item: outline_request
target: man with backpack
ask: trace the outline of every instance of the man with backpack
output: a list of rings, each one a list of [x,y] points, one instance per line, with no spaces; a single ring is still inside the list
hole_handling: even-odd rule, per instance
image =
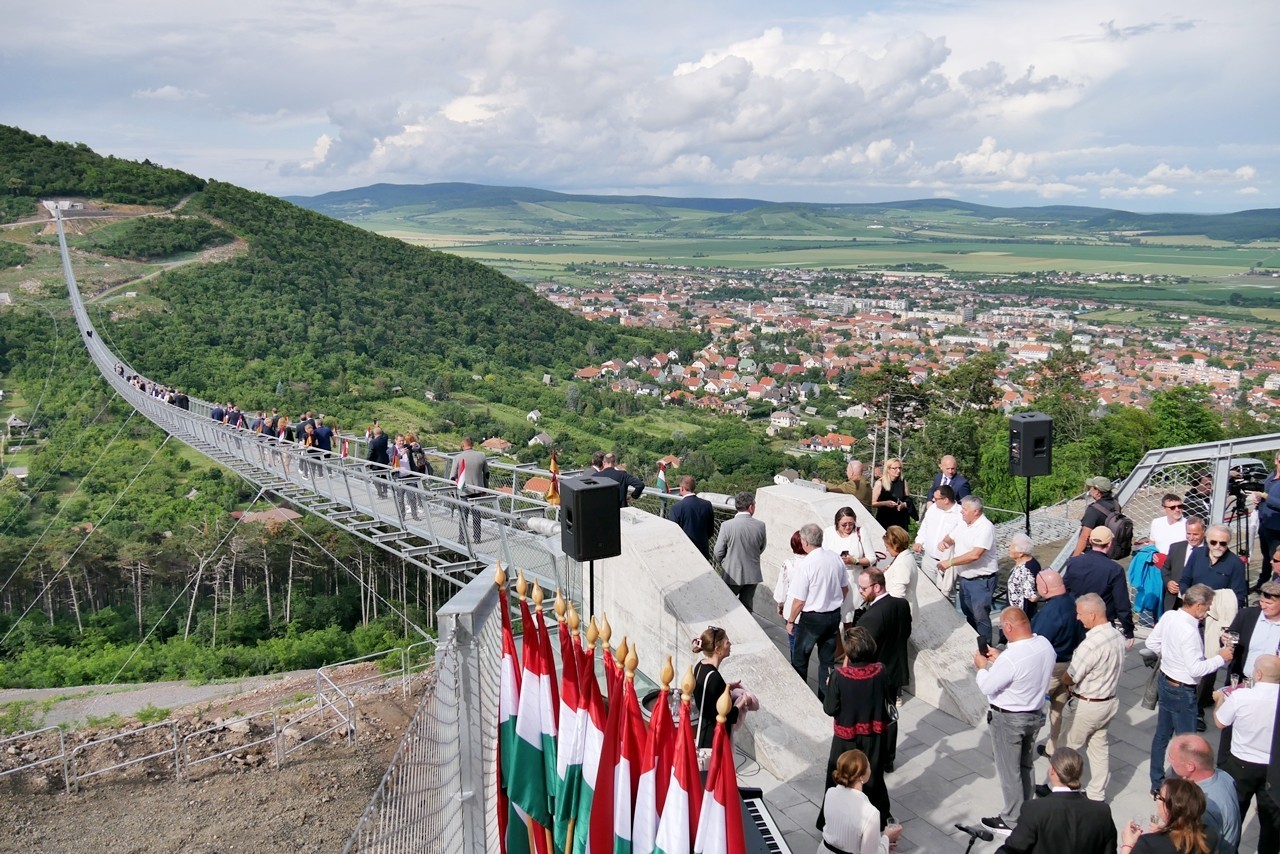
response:
[[[1077,599],[1087,593],[1094,593],[1100,596],[1106,605],[1107,620],[1113,624],[1118,620],[1128,648],[1133,647],[1134,627],[1130,596],[1126,577],[1119,564],[1107,555],[1113,541],[1112,532],[1106,526],[1098,526],[1091,531],[1089,538],[1090,550],[1068,560],[1063,569],[1062,576],[1068,593]]]
[[[1115,560],[1121,560],[1132,555],[1133,535],[1133,523],[1121,510],[1118,502],[1113,496],[1113,485],[1111,480],[1104,476],[1096,476],[1085,481],[1091,500],[1082,517],[1081,528],[1072,557],[1086,553],[1091,533],[1098,528],[1104,527],[1112,533],[1108,556]]]

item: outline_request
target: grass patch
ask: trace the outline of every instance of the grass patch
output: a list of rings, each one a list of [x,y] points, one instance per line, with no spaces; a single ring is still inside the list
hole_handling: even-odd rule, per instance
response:
[[[104,716],[86,715],[85,723],[87,727],[96,728],[112,728],[121,726],[123,723],[123,719],[121,715],[114,712]]]
[[[0,734],[9,735],[24,732],[29,732],[40,728],[39,723],[44,717],[43,712],[38,720],[35,715],[35,704],[29,701],[14,701],[0,704]]]
[[[149,703],[146,706],[136,712],[134,716],[140,723],[147,724],[151,724],[160,722],[169,718],[171,710],[167,708],[157,707]]]

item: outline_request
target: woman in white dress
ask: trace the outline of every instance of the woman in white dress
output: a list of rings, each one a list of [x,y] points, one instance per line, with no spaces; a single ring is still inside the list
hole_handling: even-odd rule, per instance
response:
[[[910,536],[904,529],[895,525],[887,529],[884,537],[885,547],[891,562],[884,572],[887,593],[892,596],[905,599],[909,604],[914,617],[916,609],[917,560],[910,547]]]
[[[902,830],[900,825],[890,824],[880,833],[880,814],[862,791],[871,774],[868,758],[862,750],[852,749],[840,754],[833,775],[836,784],[826,791],[823,810],[826,820],[817,854],[828,854],[833,851],[841,851],[850,854],[886,854],[895,846]]]

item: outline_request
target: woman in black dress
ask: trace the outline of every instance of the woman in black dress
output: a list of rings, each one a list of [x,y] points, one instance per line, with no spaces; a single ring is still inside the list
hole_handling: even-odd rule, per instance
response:
[[[824,711],[833,718],[833,733],[826,777],[826,789],[834,785],[834,772],[839,758],[846,750],[859,749],[867,756],[871,774],[863,790],[870,801],[880,812],[881,831],[887,825],[890,815],[890,805],[884,781],[886,756],[884,740],[889,715],[887,686],[883,665],[875,661],[876,644],[870,633],[864,628],[845,623],[840,632],[837,658],[844,661],[832,671],[824,702]],[[820,813],[818,826],[821,830],[826,820]]]
[[[727,688],[741,687],[738,682],[727,685],[719,671],[719,665],[731,654],[731,644],[724,629],[714,626],[709,626],[700,636],[692,641],[692,651],[703,653],[703,657],[694,668],[695,686],[694,696],[698,705],[699,714],[696,732],[696,745],[699,749],[712,747],[717,715],[716,705]],[[736,703],[727,716],[726,727],[731,730],[741,712]]]
[[[886,529],[896,524],[905,530],[909,530],[910,516],[907,503],[908,489],[902,474],[902,462],[896,458],[891,458],[885,462],[882,476],[875,481],[872,492],[872,503],[877,521]]]

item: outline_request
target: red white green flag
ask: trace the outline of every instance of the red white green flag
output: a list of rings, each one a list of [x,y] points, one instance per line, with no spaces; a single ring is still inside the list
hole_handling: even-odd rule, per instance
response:
[[[596,652],[593,646],[589,651],[584,651],[579,660],[579,694],[587,716],[583,735],[582,774],[575,815],[573,854],[587,854],[591,851],[590,838],[591,817],[594,794],[599,776],[607,726],[607,714],[596,674]]]
[[[558,849],[562,844],[565,851],[571,848],[571,840],[567,838],[570,824],[575,815],[579,791],[582,783],[582,769],[586,732],[589,721],[587,708],[580,698],[579,658],[581,654],[577,644],[572,641],[567,623],[559,622],[559,638],[561,654],[561,682],[556,774],[557,784],[554,835]]]
[[[555,798],[560,789],[558,773],[558,741],[560,702],[555,667],[555,663],[544,613],[538,608],[535,618],[541,668],[539,684],[539,702],[542,725],[542,748],[547,805],[550,818],[554,817],[556,810]],[[544,826],[552,828],[552,822],[548,821]]]
[[[638,785],[633,823],[633,851],[639,854],[650,854],[655,850],[659,819],[671,781],[676,735],[669,708],[669,689],[662,689],[652,710],[645,746],[641,758],[641,772]]]
[[[674,746],[669,785],[662,808],[654,850],[663,854],[684,854],[691,851],[699,821],[702,794],[695,739],[691,722],[690,700],[686,697],[681,702]]]
[[[718,719],[714,735],[711,759],[694,846],[694,854],[739,854],[745,850],[742,813],[730,738],[724,721]]]
[[[499,585],[499,592],[502,627],[502,658],[500,666],[498,769],[497,811],[500,849],[503,854],[529,854],[529,835],[526,817],[508,800],[508,792],[516,754],[516,720],[520,690],[520,671],[511,624],[508,598],[505,582]]]
[[[543,827],[550,827],[552,818],[547,793],[544,753],[548,739],[554,751],[554,720],[543,720],[543,681],[547,675],[541,657],[536,624],[530,614],[527,603],[522,597],[520,604],[522,620],[525,631],[523,649],[523,668],[515,728],[514,754],[508,790],[509,798],[534,821]]]

